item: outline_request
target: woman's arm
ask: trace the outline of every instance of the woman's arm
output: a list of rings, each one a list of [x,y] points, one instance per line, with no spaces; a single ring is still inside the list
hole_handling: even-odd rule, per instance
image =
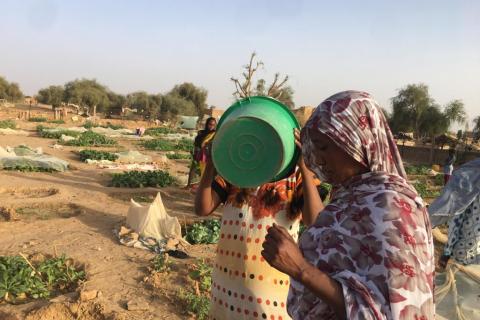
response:
[[[302,219],[305,225],[308,226],[312,225],[316,220],[319,213],[323,210],[324,206],[319,193],[315,182],[315,178],[314,173],[307,168],[303,159],[303,155],[300,155],[298,162],[299,169],[302,176],[303,184],[303,196],[304,202],[302,210]],[[300,134],[298,130],[294,131],[296,147],[302,148],[300,140]]]
[[[211,160],[212,159],[207,159],[207,162],[205,170],[198,187],[195,198],[195,214],[199,216],[205,216],[209,215],[221,204],[221,200],[218,194],[213,190],[212,186],[216,173],[216,171]]]
[[[268,231],[263,247],[262,255],[272,267],[287,274],[297,281],[301,283],[317,296],[328,304],[336,314],[337,319],[346,319],[346,310],[342,287],[340,283],[333,279],[328,275],[306,261],[295,242],[285,229],[274,224]]]

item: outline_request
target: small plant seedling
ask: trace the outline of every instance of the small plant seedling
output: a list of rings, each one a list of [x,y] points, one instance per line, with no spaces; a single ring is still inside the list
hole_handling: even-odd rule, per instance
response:
[[[122,173],[114,174],[112,176],[111,186],[116,187],[141,188],[150,187],[164,187],[169,186],[174,184],[175,180],[168,172],[160,170],[156,170],[154,171],[131,171]]]

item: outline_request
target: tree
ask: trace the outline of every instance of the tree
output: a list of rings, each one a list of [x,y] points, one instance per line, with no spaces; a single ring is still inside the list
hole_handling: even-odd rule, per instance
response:
[[[413,130],[416,138],[420,138],[420,123],[422,115],[429,107],[433,106],[434,101],[430,96],[428,90],[428,86],[424,84],[410,84],[399,91],[398,95],[392,98],[393,113],[392,114],[392,122],[394,125],[394,129],[399,128]]]
[[[55,86],[53,85],[46,88],[39,90],[38,95],[37,93],[36,99],[41,103],[48,104],[52,105],[52,107],[54,110],[62,105],[62,104],[64,97],[65,91],[63,87],[64,86]]]
[[[463,124],[466,120],[466,113],[464,107],[464,103],[460,100],[453,100],[447,104],[444,110],[444,114],[446,118],[448,120],[448,124],[449,128],[453,123]]]
[[[193,102],[185,99],[176,95],[168,94],[163,97],[161,103],[160,112],[159,116],[162,121],[171,119],[181,114],[188,116],[192,116],[197,115],[197,111],[196,107]]]
[[[230,77],[235,86],[235,92],[232,94],[237,98],[242,99],[253,95],[268,96],[277,99],[292,109],[293,109],[295,105],[293,99],[294,90],[289,86],[287,84],[289,78],[288,75],[282,78],[279,73],[276,73],[273,80],[270,85],[267,86],[266,82],[263,78],[258,80],[254,89],[252,87],[254,84],[254,77],[256,72],[264,66],[264,62],[255,60],[256,54],[254,51],[251,56],[248,64],[243,67],[245,71],[241,74],[243,78],[241,82],[238,78]]]
[[[0,99],[4,99],[9,101],[14,102],[21,100],[23,98],[23,94],[19,87],[18,83],[9,82],[4,78],[0,76]]]
[[[104,86],[100,84],[95,80],[84,79],[78,80],[78,79],[65,84],[65,94],[64,98],[66,102],[77,104],[87,109],[88,113],[93,112],[95,115],[96,111],[103,112],[107,111],[110,105],[109,95],[108,97],[109,90]]]
[[[419,120],[419,125],[418,129],[421,136],[427,136],[433,138],[438,135],[446,133],[448,129],[449,122],[444,113],[442,113],[439,107],[435,105],[427,107],[423,112]]]
[[[208,94],[207,90],[196,86],[192,83],[186,82],[175,86],[169,93],[170,95],[179,97],[184,99],[193,103],[196,109],[196,114],[201,117],[206,112],[207,106],[207,102],[206,104]]]
[[[127,99],[124,95],[118,94],[111,91],[107,93],[110,104],[110,105],[106,114],[110,114],[111,115],[115,110],[119,114],[120,114],[122,109],[126,104]]]

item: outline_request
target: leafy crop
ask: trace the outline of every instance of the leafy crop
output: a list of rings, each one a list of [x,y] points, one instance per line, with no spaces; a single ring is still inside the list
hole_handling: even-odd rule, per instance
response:
[[[439,196],[440,192],[438,191],[429,189],[426,183],[422,182],[417,182],[413,184],[418,193],[422,198],[434,198]]]
[[[87,150],[81,150],[79,153],[81,161],[86,162],[87,159],[94,160],[105,160],[114,161],[118,159],[118,155],[115,154],[110,152],[93,150],[85,149]]]
[[[146,135],[155,136],[159,136],[167,134],[176,133],[177,131],[177,130],[165,127],[157,127],[153,128],[150,128],[146,129],[145,134]]]
[[[4,120],[0,121],[0,129],[8,129],[6,128],[14,129],[16,128],[16,124],[15,121],[11,120]]]
[[[22,256],[0,256],[0,302],[3,300],[7,302],[14,303],[24,300],[31,299],[48,298],[52,293],[59,292],[67,292],[72,290],[77,286],[79,282],[85,280],[85,272],[74,267],[71,260],[62,255],[62,257],[46,259],[30,266]]]
[[[209,219],[198,223],[194,223],[191,227],[187,228],[186,233],[186,240],[192,244],[210,244],[218,242],[219,237],[220,233],[220,220],[216,219]]]
[[[160,170],[156,170],[154,171],[132,171],[121,173],[113,174],[111,184],[111,186],[116,187],[142,188],[147,187],[164,187],[172,185],[175,181],[174,177],[167,172]]]
[[[118,143],[114,140],[109,138],[104,135],[100,134],[91,131],[87,131],[80,134],[77,139],[66,142],[63,144],[70,146],[108,146],[115,145]]]
[[[41,117],[32,117],[27,121],[34,122],[46,122],[47,120],[47,118]]]
[[[158,151],[183,151],[190,152],[193,148],[193,141],[188,139],[184,138],[183,139],[175,141],[160,139],[149,140],[144,142],[143,145],[146,149]]]
[[[48,121],[48,123],[57,124],[65,124],[65,121],[60,119],[58,120],[52,120]]]
[[[412,175],[427,175],[429,172],[430,168],[426,166],[405,166],[405,170],[407,174]]]
[[[198,282],[200,291],[205,292],[209,292],[210,289],[212,285],[212,266],[203,260],[194,264],[191,268],[192,269],[189,274],[190,278],[195,281]]]
[[[168,260],[168,255],[164,253],[163,253],[156,255],[151,261],[152,267],[155,272],[166,272],[170,270],[170,263]]]
[[[195,315],[197,320],[205,320],[209,319],[210,301],[210,297],[202,294],[198,295],[190,291],[180,290],[178,297],[188,313]]]
[[[13,171],[30,172],[52,172],[57,171],[51,168],[44,168],[33,165],[31,165],[27,163],[21,163],[23,164],[18,164],[13,167],[4,167],[3,170]]]
[[[53,128],[44,127],[43,125],[38,125],[37,127],[37,131],[39,135],[43,138],[56,139],[60,139],[62,135],[77,137],[81,134],[80,132],[63,129],[61,129],[57,131],[50,131],[48,130]]]
[[[174,153],[172,154],[168,154],[166,155],[168,159],[190,159],[192,158],[191,154]]]
[[[90,129],[95,127],[110,128],[114,130],[122,129],[126,128],[124,126],[120,125],[116,125],[112,124],[109,122],[108,121],[106,125],[100,125],[96,124],[91,121],[86,121],[84,125],[82,126],[86,129]]]

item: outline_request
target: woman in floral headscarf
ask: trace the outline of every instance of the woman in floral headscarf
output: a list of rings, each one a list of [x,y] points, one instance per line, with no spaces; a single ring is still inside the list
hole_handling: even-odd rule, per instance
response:
[[[269,229],[263,247],[262,256],[275,268],[290,275],[292,279],[287,304],[287,309],[292,318],[305,320],[314,319],[434,319],[433,287],[434,269],[432,240],[428,215],[422,202],[415,190],[407,181],[402,162],[390,130],[377,102],[367,92],[347,91],[336,94],[324,101],[313,113],[302,133],[303,151],[306,164],[321,180],[335,184],[331,201],[318,216],[317,220],[304,232],[299,241],[299,249],[283,228],[276,226]]]

